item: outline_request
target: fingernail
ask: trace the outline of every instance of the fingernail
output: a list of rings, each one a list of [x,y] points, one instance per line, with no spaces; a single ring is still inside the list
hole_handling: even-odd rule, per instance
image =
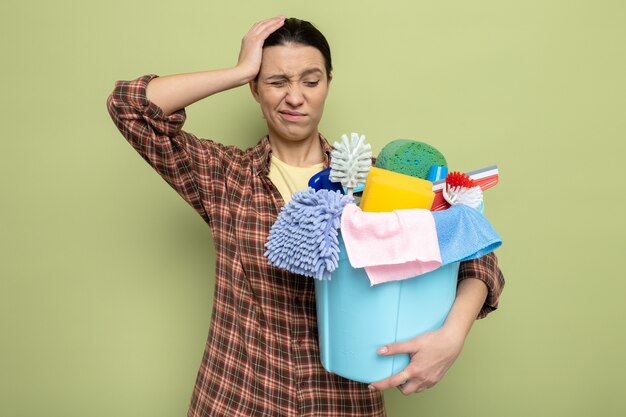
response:
[[[376,391],[376,388],[372,385],[368,385],[368,389],[371,391]]]
[[[382,354],[384,354],[388,352],[388,348],[385,346],[380,348],[377,351],[377,353]]]

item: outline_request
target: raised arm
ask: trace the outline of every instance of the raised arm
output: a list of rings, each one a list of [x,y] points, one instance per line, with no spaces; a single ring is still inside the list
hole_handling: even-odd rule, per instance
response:
[[[240,86],[255,78],[260,68],[263,44],[266,38],[284,22],[284,18],[278,17],[256,23],[243,38],[238,64],[230,69],[166,76],[146,75],[131,81],[117,81],[113,91],[107,100],[108,111],[119,130],[136,151],[200,214],[207,223],[211,222],[210,209],[216,183],[223,179],[223,169],[224,161],[230,160],[239,149],[235,147],[230,147],[208,140],[201,140],[182,129],[186,117],[185,106],[216,93]]]
[[[246,84],[254,79],[258,73],[261,65],[263,43],[269,35],[283,25],[285,17],[281,16],[256,23],[243,38],[237,65],[233,68],[201,72],[172,75],[153,79],[147,86],[147,99],[161,108],[166,116],[191,104],[217,93]]]

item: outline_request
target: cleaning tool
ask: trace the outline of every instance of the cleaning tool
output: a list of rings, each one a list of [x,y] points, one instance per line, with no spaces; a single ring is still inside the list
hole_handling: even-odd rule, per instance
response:
[[[428,174],[426,178],[429,181],[434,182],[445,179],[448,173],[448,168],[442,165],[434,165],[429,168]]]
[[[497,165],[493,165],[481,169],[468,172],[466,174],[474,181],[475,185],[480,186],[481,190],[484,191],[498,184],[499,180],[499,171]],[[435,195],[431,210],[436,211],[447,209],[451,205],[444,199],[442,191],[445,185],[445,180],[434,182],[432,189]]]
[[[322,190],[316,191],[311,187],[307,191],[297,192],[292,195],[292,200],[283,207],[271,229],[265,246],[268,250],[264,253],[271,265],[299,274],[318,279],[330,279],[331,272],[337,268],[339,256],[338,237],[337,239],[341,213],[346,204],[351,203],[353,199],[336,191]]]
[[[324,189],[329,190],[338,191],[344,194],[344,190],[342,184],[339,182],[332,182],[329,177],[332,168],[329,167],[317,173],[311,177],[308,183],[308,186],[316,190]]]
[[[343,134],[341,143],[335,143],[327,184],[324,172],[312,177],[313,188],[294,194],[292,201],[284,206],[270,232],[264,253],[271,265],[314,278],[320,357],[323,367],[328,371],[352,380],[369,383],[387,378],[405,369],[410,359],[409,354],[377,355],[376,349],[386,344],[404,341],[442,327],[455,299],[460,261],[477,258],[499,247],[502,241],[480,211],[462,204],[449,205],[443,196],[447,163],[441,154],[429,145],[407,140],[394,141],[379,155],[375,167],[371,167],[371,150],[363,137],[353,133],[350,138]],[[373,222],[362,221],[360,217],[354,217],[350,227],[384,227],[401,239],[388,246],[385,237],[370,229],[364,233],[340,227],[358,210],[358,215],[376,216]],[[498,183],[497,166],[466,173],[482,191]],[[356,236],[356,244],[363,250],[359,255],[368,263],[374,258],[382,264],[354,268],[348,254],[355,246],[349,235]],[[414,210],[433,217],[436,238],[428,238],[426,242],[408,243],[411,239],[433,235],[432,226],[407,217]],[[446,193],[452,203],[474,201],[452,187],[472,184],[455,184],[456,174],[451,176]],[[416,221],[416,225],[406,228],[394,228],[392,224],[383,225],[378,215],[390,215],[394,209],[397,223],[406,224]],[[354,203],[354,187],[365,185],[360,209]],[[338,180],[351,196],[343,196],[339,189],[330,190]],[[407,269],[414,262],[423,263],[409,273]],[[432,169],[433,183],[424,179]],[[439,257],[432,255],[438,247]],[[437,212],[422,209],[434,209],[437,202]],[[407,232],[415,236],[401,235]]]
[[[376,159],[375,167],[384,169],[423,179],[426,179],[431,166],[448,166],[445,157],[434,147],[426,143],[408,139],[398,139],[390,142],[383,147]]]
[[[365,183],[371,166],[371,162],[372,154],[370,145],[365,143],[365,136],[355,133],[351,133],[351,141],[346,134],[342,135],[342,143],[334,142],[334,149],[331,153],[331,162],[330,181],[339,182],[348,190],[347,195],[352,197],[354,188],[360,183]]]
[[[372,167],[366,182],[361,201],[360,206],[364,211],[371,212],[387,212],[399,209],[421,208],[430,209],[434,199],[434,193],[432,190],[432,183],[426,180],[403,174],[376,167]]]
[[[451,205],[462,204],[477,209],[483,204],[483,194],[481,189],[470,177],[463,173],[457,172],[452,172],[445,178],[445,185],[442,191],[442,194],[445,200]]]
[[[369,384],[390,377],[400,372],[408,366],[410,359],[409,354],[379,355],[374,351],[383,345],[409,340],[424,333],[438,329],[443,325],[454,302],[456,294],[459,261],[481,256],[498,247],[502,242],[479,211],[463,205],[454,205],[449,209],[432,213],[437,230],[442,266],[430,272],[412,278],[388,282],[372,286],[365,268],[353,268],[349,260],[342,229],[339,234],[339,263],[330,280],[315,280],[318,332],[321,363],[326,370],[349,379]],[[365,213],[372,216],[380,213]]]
[[[319,346],[322,365],[327,371],[355,381],[370,383],[390,377],[406,368],[410,359],[409,354],[380,355],[375,350],[384,345],[408,340],[426,332],[436,330],[442,326],[455,299],[459,263],[453,263],[414,278],[371,286],[364,268],[355,269],[349,264],[341,231],[339,235],[340,253],[339,264],[331,280],[314,280],[315,285]]]

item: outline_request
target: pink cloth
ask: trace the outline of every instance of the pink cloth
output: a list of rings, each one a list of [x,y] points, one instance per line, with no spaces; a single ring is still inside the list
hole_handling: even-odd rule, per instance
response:
[[[435,223],[432,213],[425,209],[411,209],[380,213],[364,212],[354,204],[349,204],[344,208],[341,220],[341,231],[350,264],[356,268],[364,268],[372,285],[414,277],[432,271],[442,265]]]

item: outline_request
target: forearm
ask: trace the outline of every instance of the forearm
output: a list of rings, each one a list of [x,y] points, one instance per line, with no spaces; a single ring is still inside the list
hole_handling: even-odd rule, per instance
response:
[[[473,279],[465,279],[459,282],[457,288],[457,292],[455,301],[445,322],[443,327],[450,331],[463,341],[465,339],[478,315],[486,299],[488,291],[487,287],[484,282],[478,279]]]
[[[286,16],[279,16],[256,23],[243,38],[237,65],[232,68],[220,70],[180,74],[161,77],[151,80],[146,89],[146,96],[148,100],[160,107],[167,116],[195,102],[217,93],[243,85],[255,79],[261,66],[264,42],[269,35],[283,25]]]
[[[504,276],[498,265],[498,259],[495,253],[491,252],[479,258],[468,261],[461,262],[458,275],[458,281],[459,283],[466,279],[477,279],[483,282],[487,287],[488,291],[486,299],[477,318],[480,319],[486,317],[489,313],[497,308],[499,304],[499,299],[504,288],[505,284]]]
[[[246,84],[250,78],[250,74],[238,67],[228,69],[172,75],[154,78],[150,81],[146,89],[146,95],[148,100],[154,103],[161,108],[166,116],[186,107],[191,104],[217,93]]]

